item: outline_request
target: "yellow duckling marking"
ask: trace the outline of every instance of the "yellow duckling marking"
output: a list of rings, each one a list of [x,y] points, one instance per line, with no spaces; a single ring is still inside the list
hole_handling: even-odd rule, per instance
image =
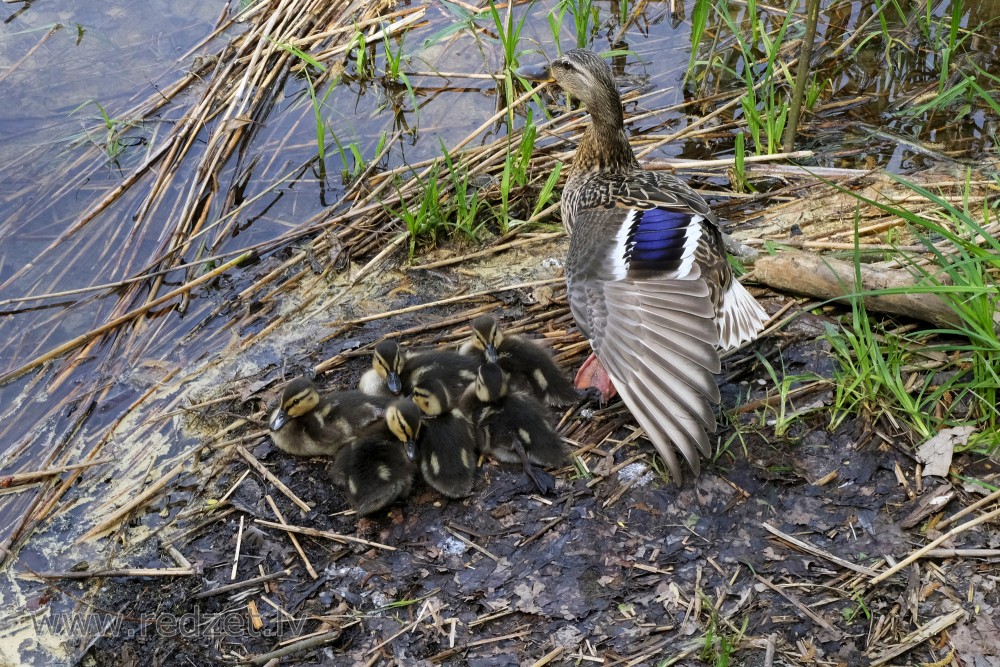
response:
[[[381,480],[385,481],[389,481],[392,476],[392,472],[389,467],[383,464],[378,467],[378,476]]]
[[[521,427],[518,431],[518,434],[525,444],[530,444],[531,440],[530,433],[526,430]]]
[[[356,495],[358,491],[358,488],[354,478],[348,478],[348,490],[351,495]]]
[[[463,449],[461,452],[461,461],[464,468],[468,469],[473,467],[473,463],[471,455],[467,449]]]
[[[440,470],[441,468],[439,459],[436,453],[433,453],[430,458],[430,464],[431,470],[434,476],[440,475]]]
[[[548,383],[546,379],[544,374],[541,369],[535,369],[533,373],[533,377],[537,384],[540,389],[543,390],[547,389]]]

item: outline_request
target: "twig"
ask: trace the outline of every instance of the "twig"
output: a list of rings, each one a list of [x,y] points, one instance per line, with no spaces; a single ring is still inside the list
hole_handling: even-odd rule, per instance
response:
[[[236,546],[234,554],[231,575],[231,580],[235,580],[237,573],[244,529],[244,521],[245,517],[241,513],[240,518]]]
[[[814,621],[817,625],[834,634],[839,638],[842,634],[838,629],[801,602],[794,596],[776,586],[770,581],[764,578],[759,575],[755,574],[755,578],[773,591],[777,593],[784,598],[804,614]]]
[[[60,466],[38,471],[20,473],[16,473],[9,476],[0,478],[0,487],[4,488],[28,483],[40,480],[69,471],[109,463],[113,463],[117,459],[107,458],[102,459],[97,459],[76,464]]]
[[[294,533],[286,531],[292,543],[299,555],[302,559],[310,576],[315,580],[320,576],[314,569],[299,543],[297,538]],[[267,494],[266,499],[276,517],[281,524],[288,525],[270,494]]]
[[[290,500],[305,512],[309,512],[313,509],[303,501],[282,482],[241,445],[235,445],[236,451],[242,455],[249,463]]]
[[[320,537],[346,543],[354,543],[362,545],[390,551],[395,551],[396,547],[351,536],[344,535],[337,533],[310,528],[273,522],[260,519],[255,519],[256,523],[265,526],[316,537]]]
[[[213,279],[244,262],[250,255],[243,254],[215,269],[139,307],[65,343],[33,359],[14,370],[0,375],[0,387],[49,361],[53,360],[66,353],[112,330],[125,323],[144,315],[154,308],[178,296],[186,293],[198,286]]]
[[[956,527],[914,552],[909,556],[867,582],[867,586],[870,587],[886,579],[920,558],[941,544],[974,527],[1000,517],[1000,507],[991,512],[981,515],[973,520]]]
[[[201,599],[214,596],[266,582],[290,575],[294,568],[288,568],[281,571],[217,587],[210,590],[202,591],[192,596],[193,599]]]
[[[809,553],[827,560],[848,569],[869,577],[875,576],[876,572],[867,567],[861,566],[833,555],[804,541],[787,534],[772,526],[765,522],[761,526],[769,532],[783,540]]]
[[[71,571],[59,572],[47,571],[31,573],[35,576],[47,579],[85,579],[97,577],[149,577],[172,576],[190,576],[196,574],[193,568],[126,568],[122,569],[113,569],[86,571]]]
[[[245,664],[256,666],[262,666],[274,660],[307,650],[319,647],[337,640],[342,634],[342,629],[337,629],[332,631],[293,643],[274,651],[254,656],[245,660]]]
[[[950,516],[942,520],[935,526],[938,530],[942,530],[955,521],[996,500],[1000,500],[1000,489],[981,499]]]

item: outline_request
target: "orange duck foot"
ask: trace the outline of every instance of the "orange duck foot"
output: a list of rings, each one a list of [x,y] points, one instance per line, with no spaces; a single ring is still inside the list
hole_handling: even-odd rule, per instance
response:
[[[606,403],[617,395],[617,391],[603,365],[595,354],[591,354],[579,369],[575,379],[575,387],[579,390],[584,391],[590,389],[596,390],[600,395],[601,402]]]

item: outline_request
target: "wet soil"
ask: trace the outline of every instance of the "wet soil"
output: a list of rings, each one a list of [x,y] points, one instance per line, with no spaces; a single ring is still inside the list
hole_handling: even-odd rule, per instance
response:
[[[913,627],[960,609],[969,614],[945,644],[924,643],[888,664],[931,663],[952,652],[965,665],[996,665],[1000,655],[990,643],[1000,630],[997,560],[927,560],[872,588],[864,587],[865,575],[776,539],[765,524],[860,567],[875,567],[916,547],[925,520],[905,530],[900,524],[920,503],[907,495],[920,487],[906,434],[860,420],[847,420],[832,434],[825,429],[825,417],[803,418],[780,438],[767,423],[773,412],[762,409],[741,414],[735,409],[764,397],[768,377],[760,358],[784,364],[786,375],[809,370],[829,377],[832,367],[820,317],[805,314],[782,333],[764,339],[726,360],[722,376],[723,411],[732,417],[718,434],[724,450],[699,478],[668,484],[660,475],[651,445],[633,435],[630,416],[617,401],[600,410],[583,401],[562,423],[590,472],[563,468],[554,494],[539,498],[519,469],[483,461],[472,497],[449,501],[423,485],[390,511],[363,519],[350,514],[342,493],[330,483],[324,459],[297,459],[280,452],[262,436],[252,453],[314,509],[306,515],[254,471],[241,480],[227,501],[233,512],[198,513],[180,526],[203,526],[172,543],[199,571],[191,578],[106,580],[95,596],[92,584],[53,583],[51,595],[86,596],[95,614],[121,615],[124,630],[82,642],[73,653],[93,665],[209,665],[251,660],[316,632],[322,643],[269,663],[358,665],[713,664],[732,651],[730,664],[763,665],[768,641],[777,649],[773,664],[865,665]],[[311,578],[286,535],[253,522],[275,518],[264,496],[272,495],[288,523],[370,540],[394,550],[300,535],[298,540],[318,576]],[[197,596],[229,583],[241,520],[244,526],[236,582],[289,569],[291,573],[258,585],[206,597]],[[248,470],[237,458],[204,494],[217,499]],[[1000,537],[993,527],[961,535],[961,547],[997,548]],[[348,382],[363,370],[368,360],[357,356],[336,375]],[[988,476],[992,464],[967,456],[955,464]],[[970,498],[961,488],[952,503],[934,511],[951,514]],[[144,566],[176,567],[167,556],[155,556]],[[254,400],[216,410],[254,411]],[[805,397],[802,403],[830,401],[830,392]],[[508,304],[529,314],[539,304]],[[782,304],[764,299],[771,313]]]

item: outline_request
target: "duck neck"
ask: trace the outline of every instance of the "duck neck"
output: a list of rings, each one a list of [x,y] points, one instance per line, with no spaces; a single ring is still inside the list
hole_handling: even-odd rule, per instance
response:
[[[624,129],[624,119],[620,99],[616,94],[613,98],[602,99],[589,108],[592,120],[579,143],[569,177],[573,178],[596,172],[618,174],[627,174],[639,168],[639,164],[635,157]]]

